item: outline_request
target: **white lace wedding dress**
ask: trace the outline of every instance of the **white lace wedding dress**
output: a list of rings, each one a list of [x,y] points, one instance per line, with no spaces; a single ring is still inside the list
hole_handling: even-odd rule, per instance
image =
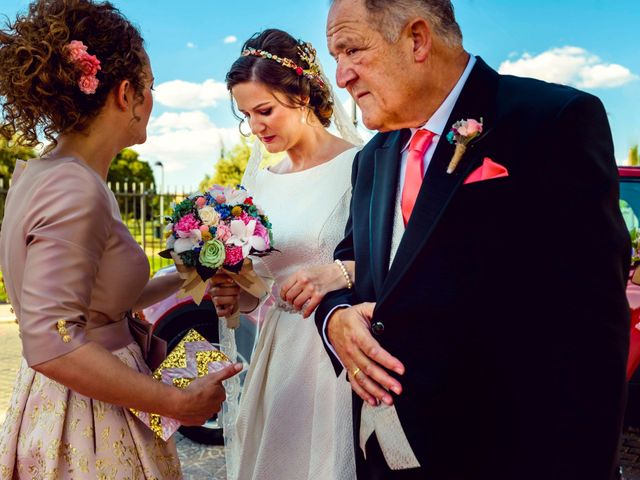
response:
[[[279,251],[255,261],[255,269],[273,283],[271,304],[260,312],[261,329],[259,338],[243,388],[233,442],[230,447],[237,474],[228,478],[244,480],[355,480],[355,470],[351,406],[351,389],[343,374],[337,378],[312,317],[305,319],[277,299],[281,283],[300,268],[332,262],[334,248],[343,237],[351,194],[351,166],[358,148],[352,148],[323,164],[305,171],[287,174],[276,174],[249,164],[243,183],[273,224],[274,245]]]

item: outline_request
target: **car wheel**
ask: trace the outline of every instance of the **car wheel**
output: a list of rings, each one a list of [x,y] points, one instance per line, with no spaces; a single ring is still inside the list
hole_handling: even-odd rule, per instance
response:
[[[214,345],[219,346],[218,319],[211,300],[203,300],[199,306],[193,303],[186,304],[168,313],[159,323],[154,333],[167,342],[167,350],[171,351],[187,333],[190,329],[194,329]],[[179,428],[179,432],[186,437],[198,443],[209,445],[222,445],[224,441],[221,419],[217,414],[202,426],[191,427],[183,426]]]

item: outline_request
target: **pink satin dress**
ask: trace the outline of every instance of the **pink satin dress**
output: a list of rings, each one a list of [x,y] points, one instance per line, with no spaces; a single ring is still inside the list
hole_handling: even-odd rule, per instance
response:
[[[0,261],[8,295],[17,316],[23,348],[23,359],[8,413],[0,431],[0,479],[175,479],[182,477],[174,441],[163,442],[126,409],[81,395],[35,371],[30,367],[66,354],[90,342],[96,342],[110,351],[129,367],[145,373],[150,373],[138,346],[132,339],[124,316],[139,297],[149,278],[148,260],[121,220],[116,200],[101,177],[86,164],[73,158],[31,160],[18,165],[7,198],[0,237]]]

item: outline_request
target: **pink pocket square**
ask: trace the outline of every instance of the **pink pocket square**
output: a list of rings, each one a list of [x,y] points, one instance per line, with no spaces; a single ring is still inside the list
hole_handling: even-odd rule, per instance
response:
[[[508,171],[505,167],[495,162],[488,157],[485,157],[482,165],[475,170],[465,179],[464,184],[468,184],[487,180],[497,178],[509,176]]]

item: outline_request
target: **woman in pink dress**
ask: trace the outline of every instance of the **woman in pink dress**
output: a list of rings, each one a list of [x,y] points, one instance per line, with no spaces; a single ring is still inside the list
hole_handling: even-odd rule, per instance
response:
[[[116,201],[105,182],[111,159],[124,147],[144,142],[152,104],[153,75],[140,33],[110,3],[94,3],[87,0],[40,0],[31,4],[27,13],[0,32],[0,96],[4,106],[0,132],[7,138],[19,131],[25,144],[36,145],[41,131],[51,143],[43,156],[18,166],[7,199],[0,238],[0,260],[8,294],[18,319],[24,356],[7,416],[0,430],[0,479],[133,479],[140,478],[173,479],[182,477],[174,441],[162,442],[127,407],[173,417],[188,425],[201,424],[219,409],[225,395],[220,382],[240,370],[238,364],[193,382],[185,391],[154,381],[128,328],[126,312],[154,303],[177,289],[181,281],[173,275],[150,281],[148,260],[122,222]]]

